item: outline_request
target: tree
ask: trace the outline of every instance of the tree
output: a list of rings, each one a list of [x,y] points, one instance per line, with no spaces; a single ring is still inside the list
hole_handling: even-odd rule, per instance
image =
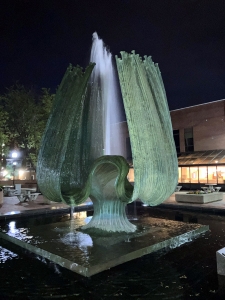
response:
[[[8,129],[7,127],[8,115],[4,110],[2,106],[0,106],[0,169],[5,166],[5,158],[8,152],[8,146],[7,148],[8,140]]]
[[[26,89],[23,85],[17,84],[7,89],[5,94],[0,96],[0,103],[2,107],[1,113],[5,123],[5,128],[3,131],[3,139],[7,137],[6,142],[12,144],[16,147],[23,149],[25,154],[26,159],[30,162],[33,168],[36,169],[36,163],[42,135],[44,131],[54,97],[54,94],[50,93],[49,89],[43,88],[40,96],[37,96],[32,89]],[[1,134],[1,126],[0,128],[0,136]]]

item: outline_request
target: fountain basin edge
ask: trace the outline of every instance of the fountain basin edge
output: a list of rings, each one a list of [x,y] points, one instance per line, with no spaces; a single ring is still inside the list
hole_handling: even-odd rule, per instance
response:
[[[85,233],[81,236],[82,232],[74,230],[72,233],[68,233],[68,222],[61,223],[57,223],[31,227],[27,235],[31,235],[37,231],[37,227],[39,227],[39,238],[46,241],[46,242],[38,244],[36,239],[27,242],[19,236],[15,237],[10,235],[10,232],[0,232],[0,238],[4,239],[20,247],[38,255],[74,272],[86,277],[89,277],[118,265],[157,251],[166,248],[173,249],[191,241],[209,230],[209,226],[181,222],[147,217],[137,222],[139,230],[134,233],[122,233],[118,234],[113,237],[105,237],[89,236]],[[72,242],[66,245],[61,242],[62,238],[58,238],[60,233],[63,238],[69,234],[72,236]],[[80,219],[77,229],[81,228],[80,227],[81,220]],[[88,241],[85,246],[85,239]],[[47,241],[47,236],[49,236],[49,240]],[[54,231],[56,227],[58,231]]]

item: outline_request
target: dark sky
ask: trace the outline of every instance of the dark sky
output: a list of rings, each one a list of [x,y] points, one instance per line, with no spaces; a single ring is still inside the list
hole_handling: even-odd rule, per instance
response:
[[[0,3],[0,93],[5,92],[5,88],[18,81],[28,87],[32,85],[38,89],[42,87],[50,87],[54,93],[69,63],[85,67],[88,62],[92,40],[92,34],[95,30],[108,46],[113,55],[118,55],[120,51],[130,51],[134,50],[142,56],[147,55],[152,56],[154,62],[159,63],[167,94],[170,109],[180,108],[225,98],[225,0],[78,0],[5,0]]]

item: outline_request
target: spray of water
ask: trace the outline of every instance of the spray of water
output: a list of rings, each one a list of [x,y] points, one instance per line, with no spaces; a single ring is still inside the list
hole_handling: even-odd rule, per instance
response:
[[[99,91],[101,94],[102,104],[102,112],[103,144],[104,149],[103,150],[103,155],[120,155],[125,156],[125,153],[123,145],[122,128],[121,126],[122,116],[121,100],[119,94],[117,83],[116,76],[112,61],[112,55],[107,49],[104,45],[103,41],[99,38],[96,32],[93,35],[93,41],[92,45],[90,61],[96,63],[91,79],[95,87],[97,84],[99,87]]]

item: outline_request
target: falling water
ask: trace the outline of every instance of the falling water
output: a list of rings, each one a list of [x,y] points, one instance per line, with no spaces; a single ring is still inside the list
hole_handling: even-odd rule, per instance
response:
[[[72,204],[70,207],[70,219],[73,220],[74,218],[74,207]]]
[[[125,156],[125,150],[123,146],[122,128],[121,123],[123,116],[123,112],[122,103],[118,89],[115,70],[113,66],[112,59],[112,55],[104,45],[103,41],[99,38],[96,32],[93,35],[93,41],[92,45],[90,61],[97,63],[92,74],[91,80],[95,86],[98,85],[99,89],[99,93],[101,94],[103,115],[102,116],[103,140],[103,144],[104,149],[102,151],[104,155],[120,155]]]

